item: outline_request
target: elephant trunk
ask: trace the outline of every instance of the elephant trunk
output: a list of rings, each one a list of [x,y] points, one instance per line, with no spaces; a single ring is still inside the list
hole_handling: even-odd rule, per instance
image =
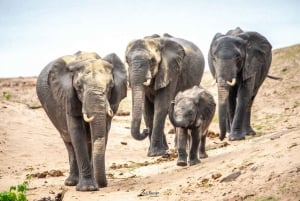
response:
[[[107,129],[107,121],[108,111],[110,108],[106,97],[104,93],[94,90],[89,90],[84,98],[83,107],[82,109],[84,114],[83,115],[88,117],[90,121],[88,121],[90,126],[92,143],[92,162],[93,166],[94,176],[99,186],[99,187],[103,187],[107,186],[107,182],[105,172],[105,154],[108,130]]]
[[[132,111],[131,132],[132,137],[137,140],[144,140],[148,135],[149,134],[147,129],[144,129],[144,130],[141,134],[140,129],[144,103],[144,98],[145,94],[143,86],[133,86],[132,89]]]
[[[183,122],[179,120],[175,117],[174,110],[175,103],[176,102],[172,101],[170,106],[169,109],[169,118],[172,124],[176,127],[185,127],[187,126],[183,125]]]
[[[223,86],[218,86],[218,95],[219,109],[218,109],[220,133],[220,140],[222,140],[225,138],[226,134],[227,126],[226,128],[227,118],[228,101],[228,97],[229,93],[227,89]]]
[[[96,180],[99,186],[99,187],[103,187],[107,186],[107,182],[105,172],[105,154],[107,137],[106,120],[106,114],[103,112],[104,113],[95,115],[95,117],[94,121],[90,124],[92,139],[93,144],[92,145],[93,149],[92,150],[92,159],[94,174]]]

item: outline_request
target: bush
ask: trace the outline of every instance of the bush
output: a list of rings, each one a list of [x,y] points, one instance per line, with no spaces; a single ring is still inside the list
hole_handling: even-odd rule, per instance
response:
[[[24,181],[22,184],[15,186],[11,186],[9,190],[10,191],[6,191],[0,192],[0,201],[28,201],[25,194],[29,183],[28,181]]]

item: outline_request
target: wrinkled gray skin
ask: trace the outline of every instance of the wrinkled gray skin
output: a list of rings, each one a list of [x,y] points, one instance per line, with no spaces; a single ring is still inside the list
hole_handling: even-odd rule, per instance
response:
[[[46,66],[39,75],[37,82],[37,95],[43,107],[51,121],[60,133],[68,152],[70,168],[70,175],[65,181],[65,185],[72,186],[76,185],[76,190],[83,191],[89,191],[98,190],[98,187],[103,187],[107,186],[107,182],[105,172],[105,152],[108,134],[110,127],[113,114],[116,113],[120,102],[126,95],[126,84],[127,80],[125,67],[117,55],[111,54],[102,59],[95,53],[79,52],[73,55],[64,56],[53,61]]]
[[[212,120],[215,113],[216,104],[213,97],[210,93],[199,86],[195,86],[192,88],[178,93],[175,98],[175,101],[172,102],[169,111],[169,118],[171,122],[176,128],[176,140],[178,155],[177,166],[187,166],[187,145],[189,136],[189,132],[191,135],[191,146],[189,152],[189,165],[194,165],[200,162],[199,158],[206,158],[207,156],[205,149],[206,138],[209,126]]]
[[[218,87],[219,115],[220,137],[221,141],[225,138],[226,132],[230,132],[229,136],[229,140],[244,140],[246,135],[254,135],[255,132],[251,126],[250,117],[251,119],[251,108],[255,97],[261,85],[267,76],[270,66],[272,58],[271,45],[265,37],[256,32],[244,32],[239,27],[234,30],[231,30],[225,35],[217,33],[213,39],[209,50],[208,61],[211,73],[216,80]],[[233,82],[235,78],[237,82]]]
[[[170,101],[174,98],[177,92],[184,90],[200,83],[204,69],[204,60],[203,55],[199,49],[192,43],[183,39],[175,38],[167,34],[162,37],[155,35],[132,41],[127,47],[126,52],[126,62],[129,68],[129,83],[132,89],[132,110],[131,133],[135,140],[144,140],[149,134],[150,142],[150,146],[148,150],[148,156],[157,156],[164,155],[168,147],[164,131],[165,120],[167,115]],[[146,128],[140,133],[140,126],[143,113]]]

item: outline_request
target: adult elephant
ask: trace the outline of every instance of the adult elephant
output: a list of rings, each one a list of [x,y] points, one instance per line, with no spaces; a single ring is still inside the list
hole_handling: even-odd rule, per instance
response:
[[[218,87],[219,113],[220,140],[225,139],[226,131],[230,133],[229,140],[240,140],[244,139],[246,135],[254,135],[255,132],[251,126],[250,117],[251,119],[251,108],[255,97],[260,87],[268,74],[272,58],[271,45],[265,37],[256,32],[245,32],[239,28],[234,29],[236,30],[231,30],[225,35],[217,33],[213,39],[210,48],[208,56],[208,61],[211,73],[216,80]]]
[[[132,111],[131,134],[135,140],[144,140],[149,134],[150,142],[150,146],[148,150],[148,156],[157,156],[164,155],[168,147],[164,131],[164,125],[170,103],[174,98],[177,92],[184,90],[200,83],[204,69],[204,58],[202,53],[196,45],[186,40],[173,37],[167,34],[161,37],[156,34],[151,36],[136,40],[129,43],[126,50],[126,60],[129,70],[129,83],[132,89]],[[146,129],[140,132],[142,113],[144,114],[144,118]]]
[[[117,111],[120,101],[127,95],[126,87],[127,77],[125,67],[116,54],[110,54],[102,59],[95,53],[79,52],[73,55],[63,56],[51,62],[43,69],[38,78],[36,88],[38,97],[43,107],[51,121],[60,133],[68,152],[70,167],[70,175],[65,181],[65,185],[72,186],[76,185],[76,190],[83,191],[91,191],[107,186],[107,182],[105,172],[105,152],[108,134],[113,116]]]

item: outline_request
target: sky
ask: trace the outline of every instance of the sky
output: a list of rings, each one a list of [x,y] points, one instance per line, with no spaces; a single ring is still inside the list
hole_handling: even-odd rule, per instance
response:
[[[247,31],[257,31],[266,37],[275,49],[300,43],[300,0],[294,0],[183,0],[79,0],[0,0],[0,77],[38,76],[41,70],[51,61],[61,56],[73,54],[79,50],[86,51],[95,51],[102,57],[114,51],[123,61],[126,47],[131,40],[142,38],[147,35],[168,33],[174,36],[192,41],[201,49],[206,60],[208,50],[212,39],[217,32],[224,33],[238,26]]]

